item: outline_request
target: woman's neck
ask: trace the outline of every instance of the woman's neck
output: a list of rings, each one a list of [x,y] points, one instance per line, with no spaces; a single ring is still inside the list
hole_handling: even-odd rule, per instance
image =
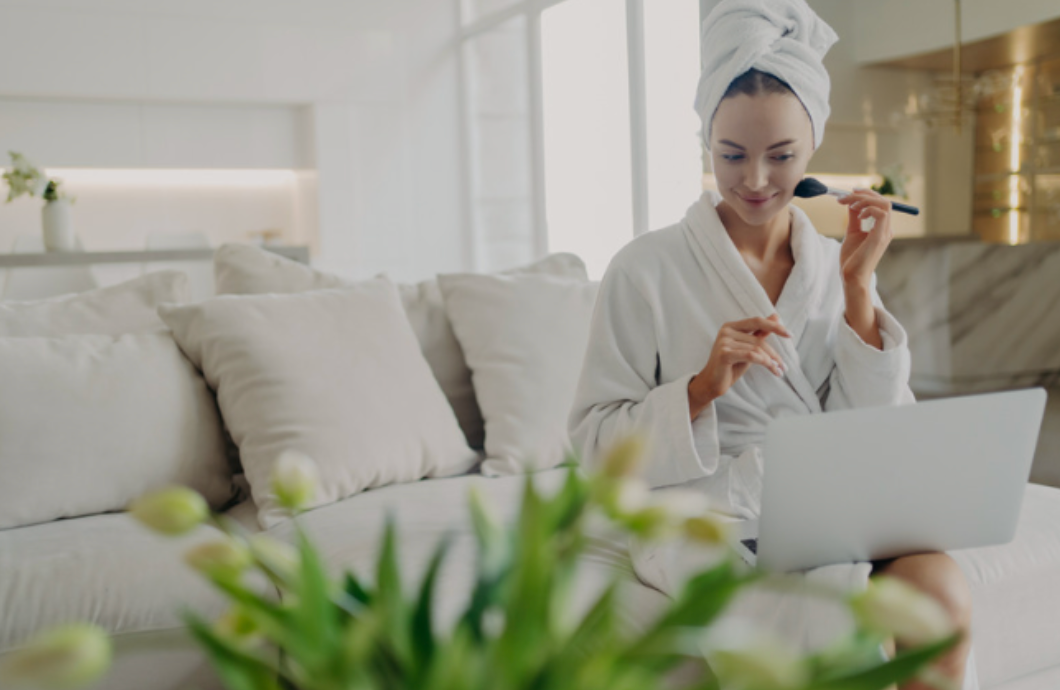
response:
[[[716,208],[720,219],[732,241],[740,253],[754,258],[760,261],[767,262],[779,255],[791,256],[790,246],[793,220],[791,210],[787,207],[764,224],[756,226],[748,224],[723,200]]]

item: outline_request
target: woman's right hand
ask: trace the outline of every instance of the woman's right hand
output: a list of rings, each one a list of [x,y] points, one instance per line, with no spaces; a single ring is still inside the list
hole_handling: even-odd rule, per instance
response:
[[[771,334],[790,339],[791,335],[781,323],[776,313],[768,318],[752,318],[724,324],[719,331],[707,363],[701,372],[692,378],[688,387],[689,406],[693,421],[705,407],[721,396],[754,364],[766,367],[777,376],[782,376],[786,368],[781,358],[765,340]]]

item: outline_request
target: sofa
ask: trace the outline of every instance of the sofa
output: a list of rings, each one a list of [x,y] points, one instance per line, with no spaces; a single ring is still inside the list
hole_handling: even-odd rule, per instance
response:
[[[220,536],[209,524],[184,537],[166,540],[148,532],[121,511],[133,497],[170,482],[191,485],[246,531],[293,540],[293,525],[273,503],[265,478],[278,453],[291,447],[315,459],[321,474],[321,489],[300,521],[335,572],[348,567],[370,578],[383,525],[391,515],[399,531],[402,574],[414,587],[442,533],[454,540],[439,579],[438,618],[444,626],[464,604],[475,558],[466,494],[475,486],[505,519],[513,519],[527,472],[543,488],[559,487],[566,444],[566,418],[580,365],[596,288],[578,257],[560,253],[507,273],[445,275],[413,285],[395,284],[384,276],[354,283],[247,245],[221,247],[214,262],[218,297],[192,304],[185,275],[168,270],[97,290],[38,302],[0,303],[0,542],[0,659],[39,630],[74,620],[91,620],[112,632],[117,654],[102,688],[220,688],[204,656],[184,632],[179,613],[187,607],[213,619],[226,611],[223,599],[181,561],[188,547]],[[1060,687],[1060,489],[1028,484],[1016,539],[1008,545],[952,553],[972,584],[976,659],[983,690],[1043,690]],[[595,534],[577,585],[586,602],[617,576],[622,582],[623,625],[637,627],[651,620],[668,602],[664,595],[637,580],[624,541]]]

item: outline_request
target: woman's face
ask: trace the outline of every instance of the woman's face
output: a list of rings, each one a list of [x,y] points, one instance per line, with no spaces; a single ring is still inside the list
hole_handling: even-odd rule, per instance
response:
[[[711,134],[711,158],[718,188],[724,200],[749,225],[762,225],[786,208],[793,197],[794,187],[802,180],[813,151],[813,137],[812,124],[801,103],[794,95],[770,93],[751,96],[741,94],[722,100],[714,116]]]

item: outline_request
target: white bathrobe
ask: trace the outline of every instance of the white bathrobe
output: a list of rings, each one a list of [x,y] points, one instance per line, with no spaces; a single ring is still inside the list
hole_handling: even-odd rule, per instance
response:
[[[906,333],[872,292],[884,348],[867,345],[847,324],[839,260],[841,243],[818,234],[804,213],[794,206],[792,244],[795,264],[775,307],[730,240],[715,210],[721,196],[708,191],[691,207],[682,223],[637,238],[616,255],[603,278],[594,313],[586,356],[570,420],[572,441],[583,462],[591,467],[614,441],[634,432],[647,433],[650,448],[644,476],[653,488],[694,488],[707,494],[713,509],[737,518],[754,518],[759,512],[763,467],[761,450],[768,422],[774,418],[859,407],[896,405],[915,401],[908,386],[910,359]],[[788,593],[747,592],[725,614],[750,618],[806,651],[818,649],[853,629],[847,608],[805,593],[819,584],[849,592],[864,589],[871,569],[867,563],[826,566],[795,578]],[[776,311],[793,338],[767,338],[788,367],[783,379],[754,364],[729,390],[690,422],[687,384],[705,365],[722,324],[751,317],[768,317]],[[686,577],[701,569],[712,555],[674,544],[632,544],[635,571],[645,583],[674,596]],[[973,665],[964,688],[977,688]]]
[[[612,442],[634,432],[647,433],[651,443],[645,477],[654,488],[681,485],[705,491],[714,509],[744,519],[758,516],[762,474],[761,448],[768,422],[774,418],[857,407],[895,405],[915,400],[909,388],[910,357],[905,330],[883,307],[874,288],[873,297],[883,342],[882,351],[863,342],[844,320],[845,302],[839,265],[840,242],[819,235],[804,213],[793,205],[792,247],[795,264],[775,307],[737,250],[714,209],[721,197],[708,191],[690,208],[682,223],[638,237],[616,255],[603,278],[592,321],[587,352],[570,419],[572,441],[583,462],[591,467]],[[776,312],[793,338],[767,338],[788,368],[782,379],[754,364],[730,389],[691,422],[686,391],[690,379],[704,368],[721,325],[752,317],[768,317]]]

